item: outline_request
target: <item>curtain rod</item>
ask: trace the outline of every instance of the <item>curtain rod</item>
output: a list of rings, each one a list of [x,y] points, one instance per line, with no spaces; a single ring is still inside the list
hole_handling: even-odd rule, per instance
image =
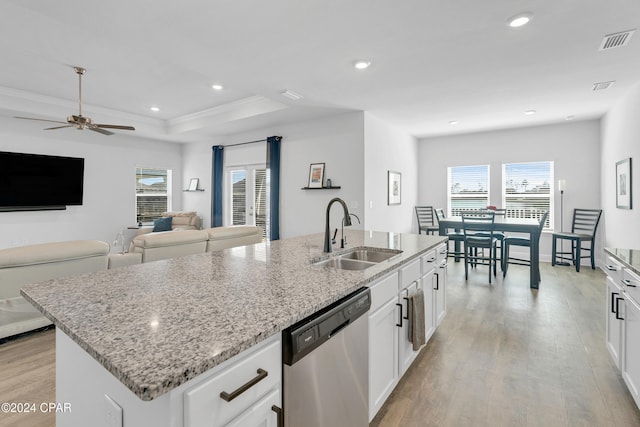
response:
[[[256,143],[261,142],[265,142],[268,140],[266,139],[260,139],[262,140],[258,140],[240,143],[230,144],[222,145],[223,147],[227,147],[244,145]],[[279,136],[276,136],[277,140],[279,140],[283,137]]]

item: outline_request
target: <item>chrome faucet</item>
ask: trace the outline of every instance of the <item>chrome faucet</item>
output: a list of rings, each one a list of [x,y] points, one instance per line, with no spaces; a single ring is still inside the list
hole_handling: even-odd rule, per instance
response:
[[[338,202],[342,205],[344,212],[343,224],[347,226],[352,226],[350,215],[346,203],[341,199],[336,197],[336,198],[331,199],[327,206],[326,213],[325,235],[324,242],[324,252],[332,253],[332,247],[330,233],[330,218],[330,209],[332,205],[336,202]]]

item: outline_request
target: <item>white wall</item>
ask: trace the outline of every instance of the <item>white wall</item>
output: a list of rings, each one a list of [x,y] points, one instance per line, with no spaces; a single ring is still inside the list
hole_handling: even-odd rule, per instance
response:
[[[29,244],[78,239],[97,239],[110,243],[118,232],[125,228],[136,224],[135,199],[135,166],[165,167],[173,170],[173,209],[182,209],[182,156],[179,144],[130,137],[123,133],[107,136],[92,132],[67,129],[44,131],[43,124],[0,116],[0,150],[85,158],[84,197],[83,206],[70,206],[64,211],[0,212],[0,248],[4,248]]]
[[[572,209],[577,208],[600,208],[600,120],[591,120],[559,124],[423,139],[419,141],[419,203],[447,209],[447,168],[453,166],[490,164],[490,199],[492,205],[502,206],[501,177],[503,163],[518,162],[554,161],[555,171],[554,186],[560,178],[568,181],[564,199],[564,231],[569,230],[571,226]],[[540,244],[541,259],[550,261],[551,245],[550,236],[543,234]],[[560,195],[556,188],[554,201],[555,207],[555,226],[559,232],[560,226]],[[604,234],[599,228],[599,239]]]
[[[224,145],[264,139],[269,136],[278,135],[283,137],[281,145],[281,197],[280,204],[281,216],[280,233],[282,238],[324,231],[326,206],[333,197],[340,197],[348,203],[350,211],[356,214],[364,221],[363,203],[364,185],[364,147],[363,112],[345,114],[292,124],[276,126],[217,139],[213,142],[188,144],[183,150],[185,160],[184,177],[198,177],[205,182],[211,181],[211,146],[218,144]],[[333,185],[343,187],[335,190],[300,190],[308,184],[309,164],[321,162],[326,163],[325,178],[332,179]],[[184,210],[197,210],[203,217],[205,226],[210,226],[210,212],[211,192],[209,183],[204,194],[190,194],[184,200]],[[225,147],[225,165],[229,162],[240,164],[245,154],[248,163],[255,163],[255,149],[266,151],[266,146],[261,143],[248,150],[240,147]],[[334,205],[331,211],[331,228],[339,227],[343,210]]]
[[[364,198],[366,205],[366,215],[365,228],[371,230],[417,233],[417,222],[415,218],[414,208],[417,202],[418,190],[418,151],[416,139],[388,125],[369,113],[365,113],[364,130],[365,147],[364,152],[365,189]],[[387,181],[388,170],[401,172],[401,204],[388,206]]]
[[[636,85],[628,94],[615,105],[602,120],[601,175],[601,198],[604,211],[605,239],[605,245],[609,247],[640,249],[640,199],[639,195],[640,175],[640,123],[638,119],[640,115],[640,85]],[[616,208],[616,162],[632,157],[632,187],[633,205],[631,210],[620,209]]]

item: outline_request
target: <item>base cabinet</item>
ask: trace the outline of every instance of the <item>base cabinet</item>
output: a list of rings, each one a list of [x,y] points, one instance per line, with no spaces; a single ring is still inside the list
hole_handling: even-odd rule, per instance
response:
[[[621,372],[624,380],[629,390],[637,405],[640,407],[640,310],[640,306],[633,300],[629,298],[625,298],[624,303],[624,312],[621,314],[624,319],[623,330],[623,351]]]
[[[423,292],[424,300],[425,335],[426,341],[432,336],[437,326],[442,320],[446,312],[445,282],[446,278],[446,263],[442,264],[438,258],[437,250],[428,252],[419,259],[409,263],[391,275],[377,281],[370,286],[372,297],[372,305],[369,314],[369,422],[373,419],[424,346],[416,351],[409,339],[409,322],[412,320],[408,314],[409,297],[419,291]]]
[[[273,391],[246,410],[240,415],[227,424],[226,427],[280,427],[283,423],[278,419],[283,416],[279,409],[281,400],[279,390],[273,390]]]
[[[606,326],[606,342],[607,348],[616,366],[620,369],[621,365],[622,350],[621,345],[622,345],[623,319],[620,312],[624,309],[624,299],[621,287],[611,277],[607,277],[607,301],[606,305],[607,309]]]

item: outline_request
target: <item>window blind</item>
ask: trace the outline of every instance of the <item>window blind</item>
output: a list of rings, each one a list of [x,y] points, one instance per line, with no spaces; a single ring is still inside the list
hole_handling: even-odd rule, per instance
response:
[[[247,172],[243,169],[241,170],[234,170],[230,171],[231,183],[232,189],[231,193],[232,200],[231,207],[232,213],[231,217],[232,225],[246,225],[246,200],[247,196],[246,192],[247,188],[246,183],[246,178]]]
[[[136,222],[148,223],[157,218],[161,217],[162,213],[170,210],[170,199],[169,195],[171,186],[170,182],[171,178],[171,170],[165,169],[136,167]]]
[[[503,196],[503,206],[507,209],[506,216],[514,218],[532,218],[540,220],[546,210],[550,212],[544,228],[549,230],[553,225],[553,194],[552,189],[554,164],[551,160],[542,162],[514,163],[503,164]]]
[[[489,204],[489,165],[479,165],[475,166],[456,166],[448,168],[448,214],[455,216],[460,215],[462,211],[485,209]]]

